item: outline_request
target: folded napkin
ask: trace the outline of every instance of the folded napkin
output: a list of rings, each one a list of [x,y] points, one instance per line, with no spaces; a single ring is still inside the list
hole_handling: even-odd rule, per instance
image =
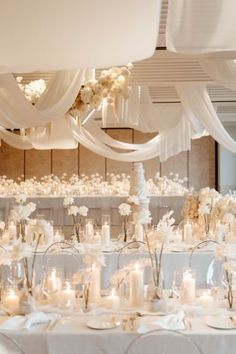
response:
[[[185,328],[184,319],[185,315],[184,311],[181,311],[175,314],[171,314],[163,317],[157,320],[150,322],[139,327],[137,330],[138,333],[145,333],[158,328],[172,330],[184,330]]]
[[[58,320],[62,317],[58,314],[54,313],[34,312],[33,312],[25,316],[15,316],[10,318],[5,321],[0,325],[0,329],[11,330],[23,329],[27,329],[34,325],[38,324],[42,324],[50,322],[51,321]]]

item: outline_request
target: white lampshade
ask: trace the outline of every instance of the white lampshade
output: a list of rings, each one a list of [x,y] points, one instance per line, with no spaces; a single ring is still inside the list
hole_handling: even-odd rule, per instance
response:
[[[1,4],[0,19],[0,66],[7,66],[12,72],[24,72],[67,69],[90,67],[107,67],[117,65],[122,65],[149,57],[153,54],[156,45],[160,14],[160,0],[52,0],[23,0],[19,1],[11,0],[2,0]]]

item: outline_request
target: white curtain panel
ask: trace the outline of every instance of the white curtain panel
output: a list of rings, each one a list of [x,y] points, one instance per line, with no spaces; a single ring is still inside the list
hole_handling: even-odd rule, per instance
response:
[[[150,57],[155,50],[159,25],[161,0],[138,1],[134,0],[101,0],[97,1],[91,0],[59,0],[41,1],[39,6],[38,0],[2,0],[0,16],[0,35],[1,51],[0,66],[8,66],[11,72],[26,72],[84,68],[93,67],[100,68],[127,64],[128,62],[141,60]]]
[[[180,84],[176,85],[176,89],[182,103],[187,116],[190,122],[199,120],[202,125],[207,131],[216,141],[227,149],[235,153],[236,153],[236,142],[228,133],[223,126],[213,106],[208,93],[206,86],[203,84]]]
[[[84,80],[84,77],[88,70],[79,70],[77,71],[65,71],[56,73],[46,91],[42,96],[36,106],[33,106],[25,97],[12,74],[4,74],[0,75],[0,125],[6,128],[14,129],[21,128],[25,128],[41,126],[47,123],[58,120],[60,118],[64,117],[66,113],[74,101]]]
[[[171,51],[189,54],[194,54],[215,53],[220,52],[225,55],[230,54],[235,57],[236,55],[236,23],[235,19],[236,9],[236,0],[168,0],[168,12],[166,34],[167,48]]]

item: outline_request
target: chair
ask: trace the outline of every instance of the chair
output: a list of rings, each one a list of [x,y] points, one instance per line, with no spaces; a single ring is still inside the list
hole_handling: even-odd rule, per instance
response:
[[[56,242],[49,246],[46,250],[43,255],[42,263],[43,269],[43,273],[44,275],[49,267],[59,268],[63,270],[64,275],[65,279],[71,277],[73,273],[78,271],[78,268],[80,268],[82,263],[81,255],[78,248],[69,243],[65,241]]]
[[[126,349],[124,354],[176,354],[176,351],[181,354],[183,353],[194,354],[203,354],[202,350],[197,343],[196,343],[187,335],[181,332],[172,330],[162,329],[155,329],[142,334],[140,334],[131,341]]]
[[[25,354],[25,352],[21,347],[15,340],[5,333],[1,332],[0,333],[0,353],[3,354]]]
[[[133,250],[131,253],[130,251],[128,255],[129,257],[129,261],[131,260],[133,255],[136,257],[133,257],[139,259],[137,257],[139,251],[143,251],[143,247],[141,247],[147,243],[140,241],[133,241],[124,245],[119,251],[117,259],[117,269],[123,268],[122,267],[122,262],[121,264],[122,258],[123,253],[129,249]],[[129,262],[125,262],[126,264]]]

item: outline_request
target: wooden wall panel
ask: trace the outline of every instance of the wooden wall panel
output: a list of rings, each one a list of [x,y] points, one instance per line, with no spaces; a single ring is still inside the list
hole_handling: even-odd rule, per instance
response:
[[[0,149],[0,175],[5,175],[9,178],[12,178],[16,180],[16,179],[24,174],[24,151],[22,150],[16,149],[8,145],[2,141],[2,145]]]
[[[164,176],[164,175],[168,177],[171,172],[179,174],[180,177],[188,177],[188,154],[187,152],[183,152],[179,154],[169,158],[168,160],[162,163],[161,164],[161,175]]]
[[[107,159],[106,165],[107,173],[109,173],[120,174],[121,172],[129,174],[131,173],[132,163],[113,160]],[[120,141],[128,143],[132,143],[133,136],[132,138],[133,133],[131,129],[107,129],[107,134],[108,134],[113,138]]]
[[[209,186],[215,188],[215,141],[210,137],[204,137],[200,139],[192,140],[191,149],[189,153],[189,185],[194,187],[196,191],[197,190],[203,187]]]
[[[160,172],[160,161],[159,157],[157,157],[150,160],[144,161],[143,163],[145,171],[145,179],[154,178],[157,172]],[[157,134],[155,133],[143,133],[135,130],[134,133],[134,143],[139,143],[141,144],[146,142],[152,138]]]
[[[41,178],[42,176],[51,174],[51,150],[38,150],[32,149],[30,150],[26,150],[25,153],[25,178],[32,178],[30,177],[36,176],[37,178]]]
[[[69,176],[74,173],[83,173],[89,175],[99,172],[104,178],[106,172],[113,173],[120,173],[124,172],[130,175],[132,163],[122,162],[106,159],[93,153],[82,146],[79,149],[67,150],[30,150],[24,151],[12,148],[3,142],[0,151],[0,175],[5,175],[8,177],[16,179],[25,173],[25,177],[28,178],[35,176],[38,178],[48,174],[53,173],[60,176],[64,171]],[[179,173],[180,177],[189,177],[189,186],[193,185],[196,190],[207,185],[215,187],[215,143],[213,139],[209,137],[205,137],[200,139],[192,141],[192,148],[190,152],[184,152],[167,160],[166,162],[160,164],[159,158],[144,162],[145,174],[146,179],[154,177],[156,173],[160,170],[162,175],[168,176],[170,172]],[[122,141],[128,142],[143,143],[152,137],[152,134],[145,134],[129,129],[108,129],[108,133],[113,137]]]
[[[73,174],[78,174],[79,169],[78,162],[79,164],[78,157],[78,148],[74,149],[66,150],[53,150],[52,155],[52,173],[60,177],[63,173],[66,173],[69,177]]]
[[[90,175],[96,173],[98,173],[105,178],[105,158],[96,154],[95,154],[81,145],[80,144],[79,151],[79,174],[83,174]]]

